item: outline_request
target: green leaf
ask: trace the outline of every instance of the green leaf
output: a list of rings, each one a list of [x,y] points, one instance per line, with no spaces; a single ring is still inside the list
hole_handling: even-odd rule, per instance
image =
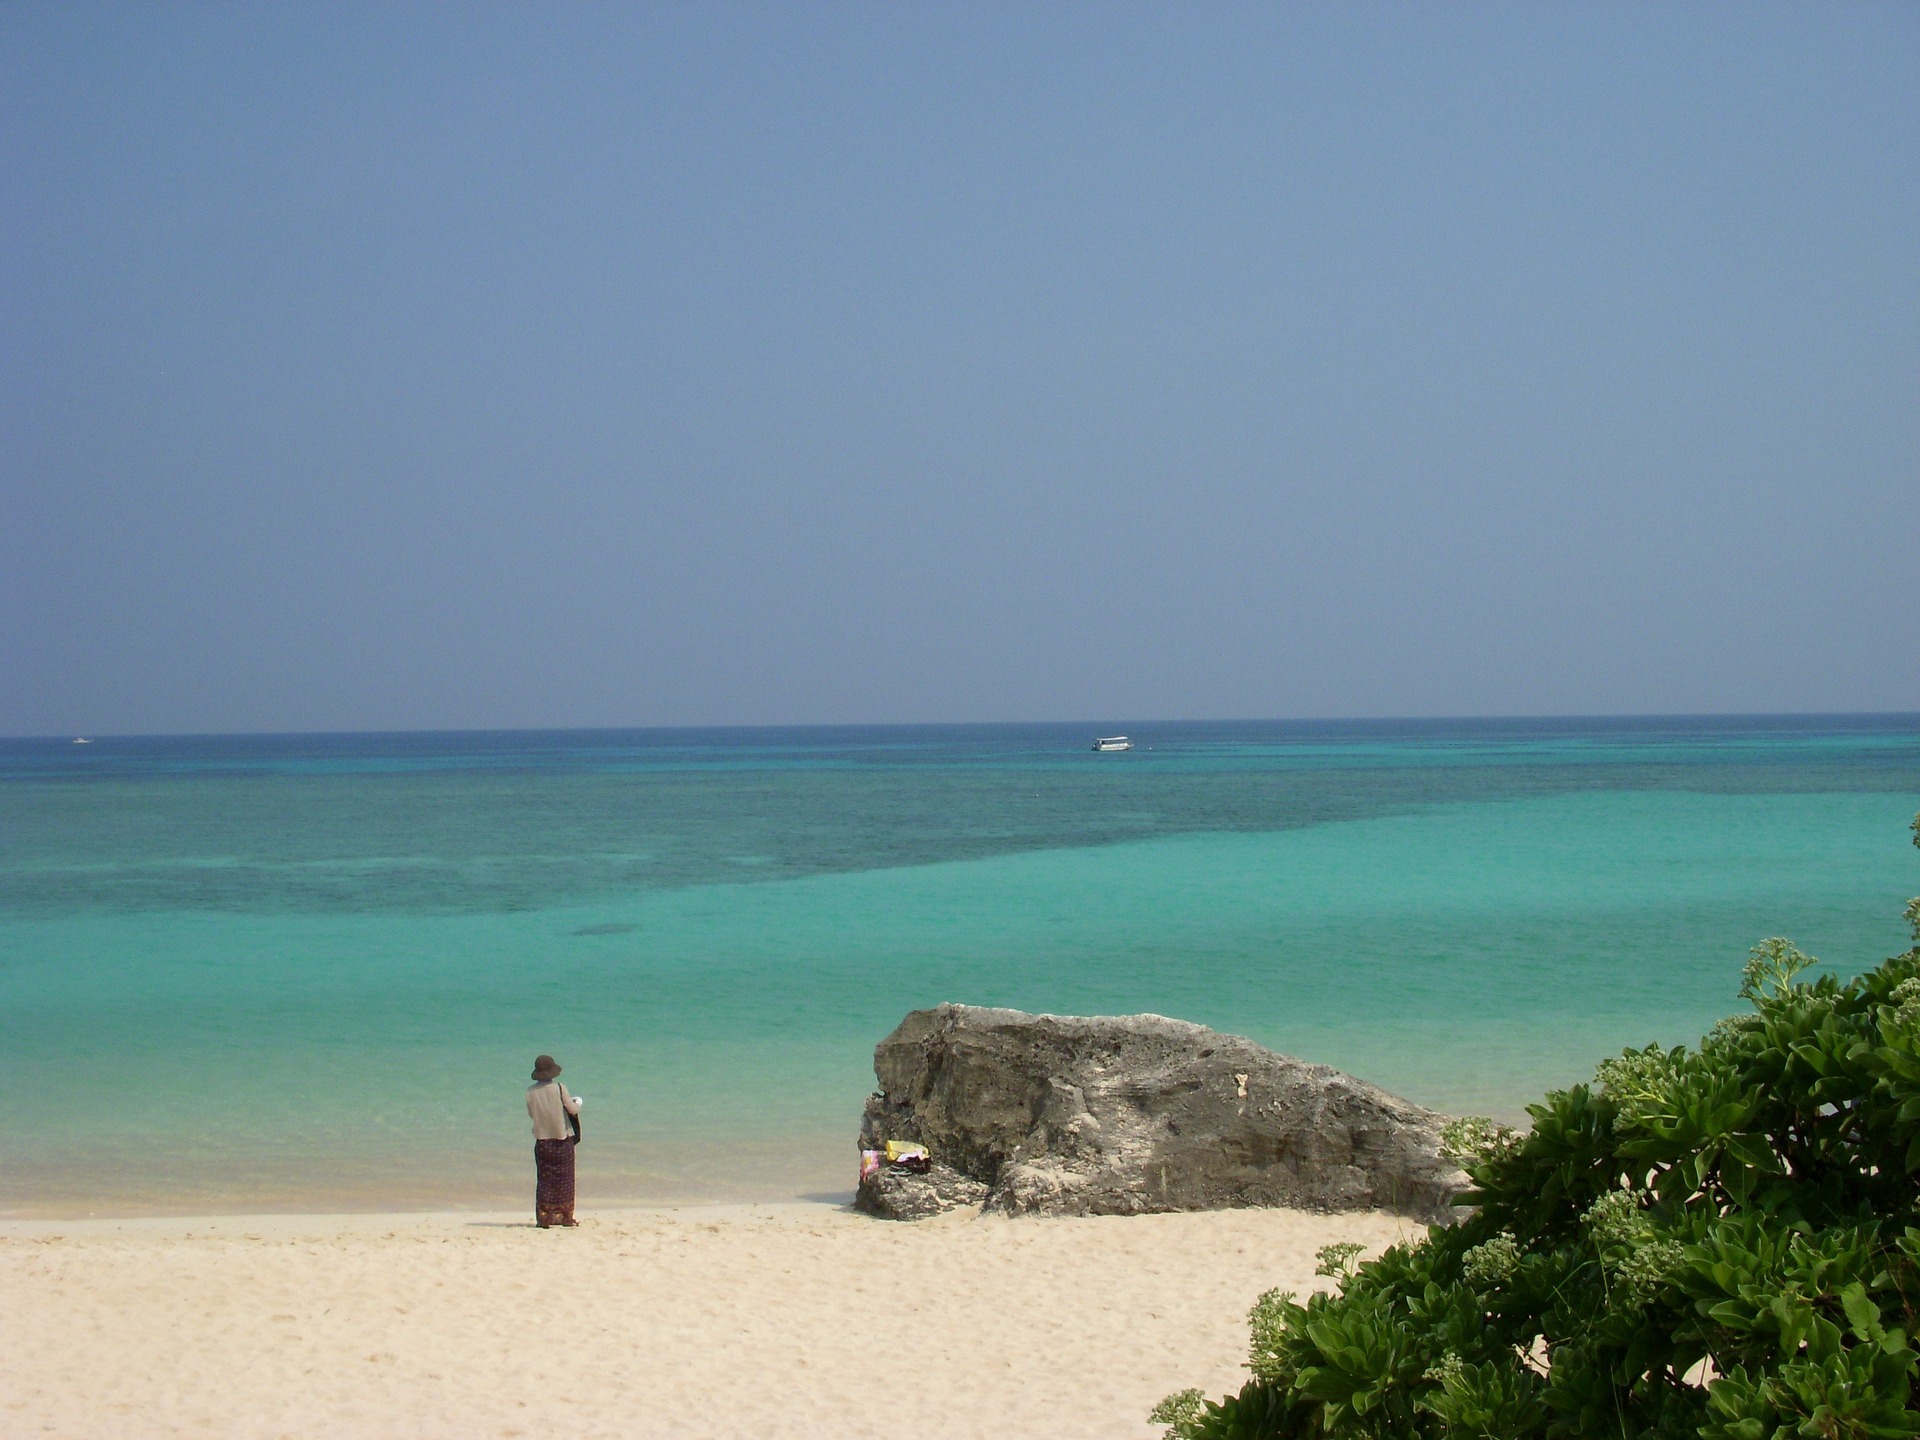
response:
[[[1877,1341],[1884,1333],[1879,1309],[1869,1297],[1863,1284],[1854,1282],[1843,1289],[1839,1297],[1851,1328],[1856,1337],[1864,1341]]]

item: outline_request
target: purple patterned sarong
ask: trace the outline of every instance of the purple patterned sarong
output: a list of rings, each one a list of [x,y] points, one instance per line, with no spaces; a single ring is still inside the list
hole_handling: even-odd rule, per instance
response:
[[[535,1140],[534,1147],[537,1177],[536,1192],[536,1223],[542,1227],[573,1224],[575,1197],[575,1145],[571,1139],[561,1140]]]

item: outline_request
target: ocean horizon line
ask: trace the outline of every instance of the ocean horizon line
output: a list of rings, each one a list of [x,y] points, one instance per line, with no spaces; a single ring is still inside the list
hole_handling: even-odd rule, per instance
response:
[[[1155,717],[976,720],[746,722],[609,725],[538,725],[225,730],[68,731],[0,734],[0,744],[70,743],[108,741],[171,741],[425,738],[432,737],[813,733],[903,731],[1061,729],[1124,726],[1206,726],[1339,727],[1630,724],[1758,725],[1798,722],[1920,722],[1920,709],[1908,710],[1762,711],[1643,711],[1485,714]]]

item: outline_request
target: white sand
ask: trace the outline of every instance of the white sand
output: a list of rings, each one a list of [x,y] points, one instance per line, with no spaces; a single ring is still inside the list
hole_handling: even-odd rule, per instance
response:
[[[1166,1392],[1196,1384],[1215,1394],[1244,1381],[1245,1310],[1265,1288],[1315,1289],[1314,1251],[1339,1239],[1379,1248],[1415,1228],[1380,1215],[1330,1217],[1278,1211],[1058,1220],[951,1217],[915,1225],[881,1222],[821,1204],[584,1212],[579,1230],[539,1232],[519,1216],[423,1215],[0,1223],[0,1435],[103,1440],[121,1436],[392,1437],[1031,1437],[1147,1440],[1146,1411]]]

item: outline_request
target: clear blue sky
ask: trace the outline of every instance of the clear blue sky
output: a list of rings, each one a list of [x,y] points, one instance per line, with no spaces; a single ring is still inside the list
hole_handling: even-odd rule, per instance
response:
[[[0,12],[0,733],[1018,719],[1920,709],[1920,5],[703,6],[45,4]]]

